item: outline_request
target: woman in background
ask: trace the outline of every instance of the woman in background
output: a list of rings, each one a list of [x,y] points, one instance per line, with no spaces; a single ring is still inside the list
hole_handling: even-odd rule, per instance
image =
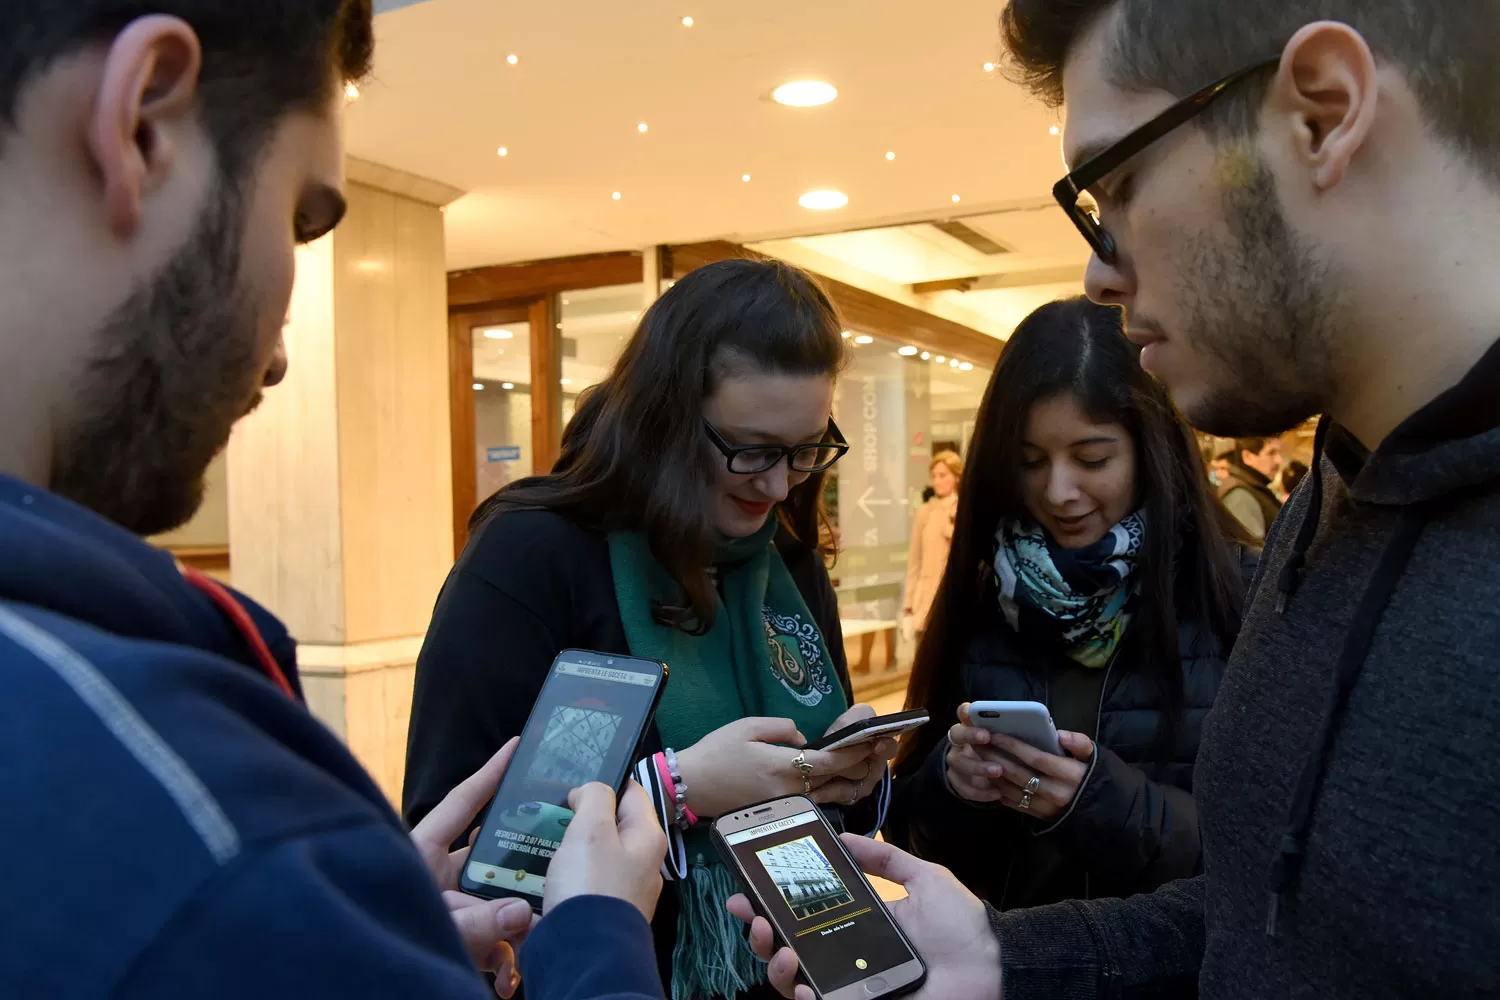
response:
[[[1255,565],[1231,516],[1212,498],[1197,444],[1160,386],[1139,367],[1137,350],[1123,337],[1119,310],[1077,299],[1050,303],[1028,317],[1008,340],[979,410],[947,568],[914,669],[907,705],[927,707],[933,720],[902,746],[886,838],[928,860],[943,864],[998,908],[1028,907],[1070,899],[1143,892],[1199,871],[1201,850],[1191,779],[1203,720],[1213,702],[1238,625],[1246,578]],[[1054,719],[1065,755],[1055,756],[972,726],[968,703],[980,700],[1043,702]]]
[[[934,496],[919,508],[912,523],[903,615],[910,619],[918,640],[924,630],[930,608],[947,563],[963,467],[961,457],[953,451],[943,451],[935,455],[930,466],[930,475]]]

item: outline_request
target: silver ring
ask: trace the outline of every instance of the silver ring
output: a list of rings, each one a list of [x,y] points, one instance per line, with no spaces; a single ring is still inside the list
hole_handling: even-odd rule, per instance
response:
[[[1033,793],[1028,790],[1022,793],[1019,803],[1019,808],[1023,810],[1029,810],[1033,797]]]
[[[812,786],[810,778],[811,774],[814,769],[812,765],[806,761],[804,752],[800,752],[792,759],[792,766],[799,774],[802,780],[804,794],[811,794]]]
[[[1024,791],[1028,798],[1033,795],[1039,790],[1041,782],[1039,776],[1033,775],[1026,783],[1024,787]]]

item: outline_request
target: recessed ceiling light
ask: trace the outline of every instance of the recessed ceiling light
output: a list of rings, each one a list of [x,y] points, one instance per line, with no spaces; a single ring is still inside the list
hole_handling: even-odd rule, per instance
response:
[[[489,339],[500,340],[512,339],[514,334],[510,331],[502,328],[497,327],[488,329],[484,331],[484,336]]]
[[[513,66],[517,65],[519,61],[518,56],[514,54],[509,54],[506,58],[507,63]]]
[[[898,349],[898,354],[904,357],[910,357],[918,354],[918,350],[916,347],[907,345]]]
[[[568,386],[572,384],[571,379],[567,378],[560,379],[560,384],[564,386]]]
[[[812,107],[824,105],[833,101],[838,95],[837,89],[830,84],[821,81],[805,80],[789,82],[778,87],[773,91],[773,99],[780,104],[793,107]]]
[[[508,147],[502,146],[497,148],[497,155],[501,157],[508,157]]]
[[[962,200],[959,194],[954,194],[950,197],[953,203],[958,203]]]
[[[1058,125],[1054,125],[1049,128],[1049,134],[1053,136],[1058,136],[1060,133],[1060,129]]]
[[[821,189],[808,192],[799,198],[799,204],[808,210],[822,211],[838,209],[847,205],[849,200],[844,193],[834,190]]]
[[[956,359],[951,359],[949,362],[949,366],[954,369],[958,369],[960,366],[960,362]]]
[[[992,72],[996,69],[996,64],[988,61],[983,64],[983,68],[985,72]]]
[[[946,357],[940,355],[935,358],[936,363],[943,364],[947,361]]]
[[[747,174],[742,174],[741,180],[745,183],[749,183],[752,179],[750,174],[746,173]]]
[[[690,16],[684,16],[681,20],[681,24],[685,27],[690,27],[694,26],[694,18]]]
[[[888,161],[893,161],[896,157],[896,153],[893,151],[888,151],[885,155],[885,159]]]
[[[649,127],[647,123],[642,122],[637,125],[637,131],[643,134],[648,132]]]
[[[613,191],[611,195],[612,199],[617,201],[621,200],[622,196],[621,192],[617,191]]]
[[[923,351],[920,356],[922,361],[923,360],[925,361],[930,360],[931,356],[930,352]]]
[[[854,338],[854,342],[858,345],[868,345],[873,343],[874,339],[872,336],[866,335],[860,335]]]
[[[851,332],[847,330],[843,330],[841,335],[843,339],[850,339],[852,336]]]
[[[350,82],[345,85],[344,93],[347,101],[357,100],[361,94],[359,88],[355,82]]]
[[[514,383],[510,382],[503,382],[501,387],[505,390],[513,390],[515,387]]]
[[[484,384],[478,382],[474,382],[472,388],[476,391],[483,391],[485,388]]]
[[[973,363],[965,362],[961,362],[958,368],[962,371],[972,371],[974,367]]]

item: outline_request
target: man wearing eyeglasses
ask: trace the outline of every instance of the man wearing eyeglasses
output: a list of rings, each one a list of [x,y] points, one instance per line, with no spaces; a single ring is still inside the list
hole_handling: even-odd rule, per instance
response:
[[[1195,780],[1206,873],[1148,895],[986,915],[945,873],[883,845],[853,846],[867,868],[909,885],[898,913],[932,971],[923,996],[997,997],[1045,997],[1452,997],[1500,995],[1500,771],[1490,763],[1500,718],[1500,298],[1492,261],[1500,214],[1500,2],[1468,0],[1011,0],[1001,23],[1020,78],[1050,103],[1068,102],[1063,154],[1071,170],[1053,191],[1093,251],[1086,288],[1094,300],[1121,305],[1143,361],[1198,428],[1225,437],[1272,436],[1322,413],[1313,481],[1291,501],[1270,536],[1218,703],[1205,725]],[[772,977],[790,997],[794,956],[773,958]],[[767,928],[757,921],[751,940],[769,955]]]

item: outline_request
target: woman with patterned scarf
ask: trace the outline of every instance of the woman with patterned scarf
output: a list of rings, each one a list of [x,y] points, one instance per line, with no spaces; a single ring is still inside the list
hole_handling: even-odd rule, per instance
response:
[[[978,415],[949,560],[914,669],[908,704],[928,707],[933,721],[902,745],[886,836],[921,857],[948,866],[974,891],[1002,910],[1089,897],[1131,895],[1198,872],[1202,856],[1190,781],[1203,721],[1218,688],[1255,558],[1236,523],[1210,494],[1196,442],[1160,386],[1142,371],[1116,309],[1077,299],[1050,303],[1029,316],[1008,340]],[[1055,756],[970,725],[968,703],[981,700],[1034,701],[1048,705],[1066,754]]]
[[[841,323],[830,301],[808,274],[778,262],[732,260],[703,267],[678,281],[646,313],[608,380],[583,395],[552,474],[508,485],[482,506],[472,521],[472,534],[439,599],[417,668],[404,800],[407,822],[414,822],[523,727],[554,656],[571,647],[664,660],[671,673],[636,777],[654,797],[673,844],[653,928],[663,978],[674,1000],[775,996],[724,903],[737,887],[708,840],[708,820],[743,805],[804,792],[852,832],[874,833],[889,791],[887,762],[897,747],[888,739],[837,752],[799,751],[807,742],[874,712],[868,705],[852,705],[837,605],[819,541],[823,475],[848,449],[831,417],[834,383],[845,357]]]

